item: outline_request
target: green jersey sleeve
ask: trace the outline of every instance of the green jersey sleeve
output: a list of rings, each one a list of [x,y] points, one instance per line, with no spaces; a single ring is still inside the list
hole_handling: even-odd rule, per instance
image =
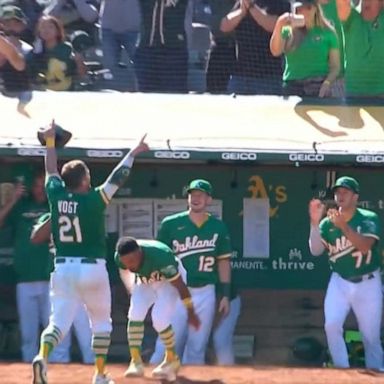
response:
[[[172,249],[172,239],[170,234],[170,230],[169,223],[166,218],[161,223],[158,232],[157,236],[157,240],[165,244]]]
[[[169,248],[169,252],[165,252],[163,257],[159,260],[161,260],[159,264],[159,272],[164,276],[166,280],[171,281],[176,280],[180,275],[178,269],[178,263],[176,258],[171,250]]]
[[[229,233],[227,227],[222,221],[222,225],[217,244],[217,259],[221,259],[230,258],[232,254],[232,248]]]
[[[45,187],[49,202],[53,200],[56,195],[64,191],[65,191],[65,184],[64,182],[59,175],[55,174],[56,175],[48,175],[45,182]]]
[[[371,213],[371,215],[363,220],[361,224],[361,229],[360,231],[361,235],[368,237],[372,237],[378,240],[380,239],[380,230],[381,232],[379,220],[377,214],[373,213]]]

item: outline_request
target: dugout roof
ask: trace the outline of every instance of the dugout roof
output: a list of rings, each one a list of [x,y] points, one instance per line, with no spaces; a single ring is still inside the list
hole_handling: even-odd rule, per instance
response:
[[[40,156],[44,153],[36,138],[36,129],[54,118],[59,125],[73,132],[73,137],[61,154],[62,157],[78,157],[99,159],[120,158],[144,132],[148,132],[148,140],[153,150],[142,157],[152,161],[167,160],[186,162],[214,161],[221,162],[276,164],[340,164],[381,165],[384,161],[384,107],[380,105],[367,105],[327,101],[320,103],[293,97],[286,99],[281,97],[186,95],[166,95],[133,93],[91,92],[70,93],[62,92],[34,92],[33,99],[27,107],[29,118],[16,111],[17,100],[0,96],[0,156]]]

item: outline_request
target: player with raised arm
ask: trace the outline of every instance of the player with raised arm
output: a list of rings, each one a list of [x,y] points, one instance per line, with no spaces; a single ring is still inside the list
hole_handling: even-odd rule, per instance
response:
[[[328,209],[327,216],[322,219],[325,207],[319,199],[312,200],[309,205],[310,227],[309,245],[311,253],[316,256],[320,255],[327,249],[332,274],[328,286],[324,304],[325,322],[325,330],[330,353],[335,367],[342,368],[349,368],[348,354],[343,335],[343,325],[348,314],[352,308],[357,320],[359,328],[362,335],[365,352],[366,368],[381,370],[383,366],[383,352],[380,339],[380,331],[382,312],[382,287],[380,273],[381,262],[378,247],[378,242],[381,231],[378,216],[374,212],[357,207],[359,192],[359,183],[347,175],[336,180],[333,190],[338,209]]]
[[[128,316],[128,325],[127,330],[131,361],[129,367],[125,373],[125,377],[136,377],[144,375],[143,364],[141,356],[141,349],[144,332],[144,321],[148,311],[152,306],[152,323],[166,349],[164,361],[152,371],[153,377],[174,381],[181,362],[175,350],[174,334],[171,324],[171,319],[175,314],[174,310],[177,298],[180,297],[187,311],[188,322],[193,328],[198,329],[200,325],[200,321],[195,312],[190,293],[180,276],[179,263],[171,249],[167,245],[155,240],[137,240],[131,237],[123,237],[118,241],[116,249],[115,260],[120,269],[120,275],[127,289],[131,291],[131,298]],[[131,284],[126,274],[130,272],[135,274],[135,284]]]
[[[108,275],[105,264],[106,250],[106,237],[104,220],[104,213],[107,205],[117,191],[126,181],[136,155],[149,149],[144,136],[138,143],[121,161],[114,169],[103,184],[95,188],[91,187],[91,177],[87,166],[82,160],[74,160],[64,163],[60,175],[57,168],[57,156],[55,146],[55,135],[54,122],[44,133],[46,145],[45,165],[46,169],[46,190],[50,206],[52,235],[56,250],[55,269],[51,276],[51,289],[52,311],[49,325],[42,333],[39,353],[33,361],[33,384],[47,384],[47,357],[51,351],[68,331],[73,321],[77,306],[81,303],[85,304],[90,318],[92,333],[92,345],[95,355],[95,371],[92,384],[114,384],[113,380],[105,373],[105,368],[112,327],[110,314],[111,310],[111,295]]]

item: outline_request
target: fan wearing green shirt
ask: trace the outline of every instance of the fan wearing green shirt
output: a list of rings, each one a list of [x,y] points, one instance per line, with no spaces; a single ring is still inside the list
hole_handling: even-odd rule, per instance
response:
[[[181,362],[175,351],[174,333],[171,324],[172,318],[175,314],[175,304],[179,295],[187,311],[189,324],[198,330],[200,321],[195,312],[189,291],[182,279],[179,269],[179,263],[171,249],[161,242],[154,240],[137,240],[131,237],[123,237],[118,242],[116,247],[115,260],[120,270],[120,274],[126,287],[132,293],[128,315],[128,325],[127,330],[131,361],[129,367],[125,373],[125,377],[138,377],[144,375],[143,365],[141,357],[141,349],[144,332],[144,321],[148,311],[152,306],[152,319],[153,325],[164,345],[166,350],[165,357],[162,363],[152,371],[153,377],[174,381]],[[130,281],[131,273],[134,274],[134,282]]]
[[[285,55],[285,69],[283,75],[283,88],[286,95],[327,97],[333,96],[332,87],[340,72],[340,54],[338,37],[334,28],[324,16],[321,7],[316,0],[304,0],[293,3],[293,13],[285,13],[278,18],[270,42],[271,53],[275,56]]]
[[[383,47],[384,37],[384,9],[382,0],[362,0],[361,5],[361,12],[352,6],[350,0],[336,0],[338,15],[343,25],[345,40],[345,47],[346,65],[345,70],[346,96],[374,97],[384,97],[384,51]]]

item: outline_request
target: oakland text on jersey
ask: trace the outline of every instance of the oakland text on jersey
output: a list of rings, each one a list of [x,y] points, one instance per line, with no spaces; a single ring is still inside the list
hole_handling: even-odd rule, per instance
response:
[[[186,151],[155,151],[154,156],[155,158],[166,159],[189,159],[190,157],[190,153]]]
[[[323,154],[300,153],[299,153],[291,153],[293,154],[289,154],[289,160],[292,161],[301,161],[316,162],[320,162],[324,161],[324,157],[325,158]]]
[[[58,200],[57,205],[58,203],[58,209],[59,213],[77,214],[77,208],[79,203],[75,201]]]
[[[222,157],[223,160],[257,160],[257,155],[256,153],[248,152],[236,153],[238,152],[224,152],[221,157]]]
[[[331,261],[335,262],[338,258],[348,254],[355,249],[354,245],[351,242],[351,241],[344,236],[341,236],[341,238],[337,238],[334,245],[330,244],[328,244],[329,253]]]
[[[138,275],[139,280],[144,284],[149,284],[154,282],[166,280],[164,276],[158,271],[153,271],[150,275],[149,277]]]
[[[176,240],[173,240],[172,243],[174,252],[180,257],[187,256],[191,254],[203,252],[210,252],[214,251],[219,234],[215,233],[211,239],[205,240],[200,240],[198,236],[196,235],[192,237],[187,236],[184,243],[180,243]]]

